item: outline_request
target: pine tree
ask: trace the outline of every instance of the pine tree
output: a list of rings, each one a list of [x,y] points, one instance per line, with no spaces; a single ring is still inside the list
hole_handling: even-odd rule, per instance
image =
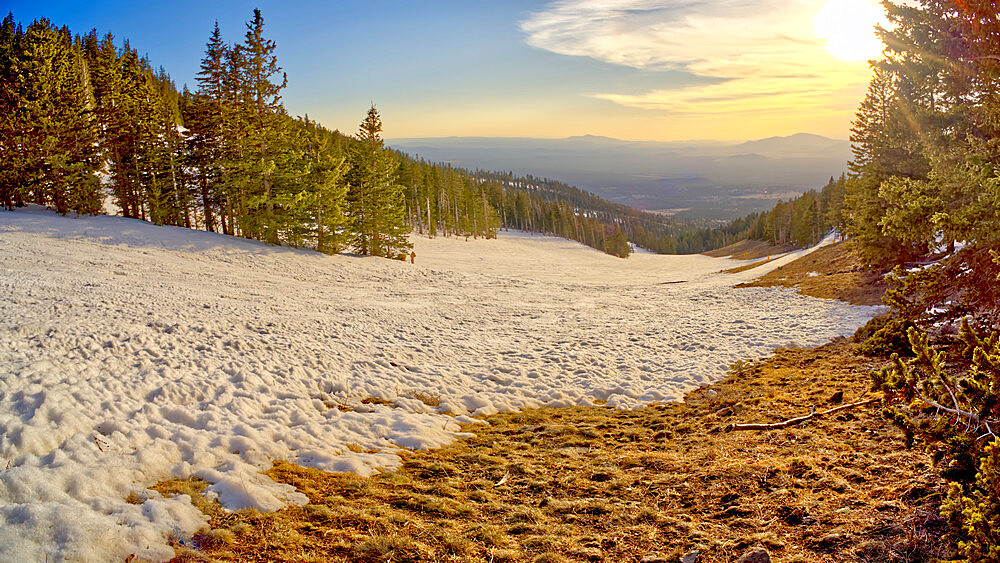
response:
[[[290,165],[284,144],[287,140],[287,121],[280,94],[287,84],[287,77],[278,65],[275,42],[262,36],[264,23],[259,9],[254,9],[254,19],[248,23],[244,41],[233,50],[234,56],[230,59],[235,66],[230,68],[231,80],[238,85],[238,102],[236,116],[240,132],[236,157],[239,161],[233,178],[238,184],[237,188],[245,195],[244,208],[241,222],[244,232],[273,244],[278,243],[279,219],[276,214],[275,200],[281,187],[281,176]]]
[[[3,142],[10,143],[11,162],[5,164],[12,168],[7,177],[24,183],[23,195],[36,203],[51,205],[59,212],[95,213],[102,207],[96,172],[99,164],[96,151],[97,123],[94,113],[89,71],[79,44],[74,44],[68,28],[57,29],[46,19],[40,19],[28,26],[18,44],[8,70],[10,79],[2,84],[2,97],[12,110],[4,119],[9,137]]]
[[[397,165],[391,153],[384,148],[381,136],[382,124],[377,109],[372,105],[360,127],[357,142],[352,155],[352,168],[348,175],[349,190],[347,200],[347,210],[353,233],[351,244],[358,254],[397,258],[413,247],[408,238],[409,228],[405,223],[404,188],[396,182]]]
[[[604,246],[604,251],[615,256],[622,258],[627,258],[631,253],[631,249],[626,236],[620,226],[617,226],[606,236]]]
[[[328,131],[306,117],[296,124],[299,161],[302,167],[295,190],[285,190],[275,202],[284,210],[283,214],[287,219],[287,225],[282,237],[285,243],[297,246],[309,244],[318,251],[330,254],[341,252],[347,240],[346,223],[344,208],[347,188],[344,177],[348,167],[339,142],[339,134]]]
[[[195,171],[201,206],[202,220],[206,230],[212,232],[216,230],[217,212],[224,200],[224,190],[221,180],[223,173],[223,160],[226,128],[224,121],[227,101],[225,83],[227,46],[222,38],[217,21],[206,47],[206,52],[197,75],[198,89],[194,95],[187,95],[184,113],[185,123],[188,127],[187,148],[187,162]]]
[[[10,12],[0,24],[0,162],[5,163],[0,168],[0,206],[12,210],[16,204],[22,203],[27,163],[18,138],[19,130],[17,116],[17,108],[20,102],[20,92],[14,86],[17,59],[23,35],[22,27],[14,21],[13,16]]]
[[[153,221],[159,224],[167,224],[190,227],[190,205],[191,195],[187,186],[187,176],[182,165],[185,157],[184,140],[179,132],[183,122],[179,106],[179,95],[167,72],[162,67],[154,74],[149,74],[155,91],[153,119],[153,136],[150,140],[150,181],[153,185],[153,191],[160,193],[160,203]]]
[[[921,253],[920,249],[886,232],[881,225],[890,205],[880,192],[883,182],[893,177],[921,180],[926,177],[929,166],[919,134],[904,117],[909,113],[897,92],[902,83],[890,69],[876,65],[868,91],[857,112],[852,128],[851,142],[854,158],[850,165],[853,176],[847,181],[844,213],[846,234],[852,237],[851,246],[861,262],[870,268],[883,268],[892,264],[911,260]]]

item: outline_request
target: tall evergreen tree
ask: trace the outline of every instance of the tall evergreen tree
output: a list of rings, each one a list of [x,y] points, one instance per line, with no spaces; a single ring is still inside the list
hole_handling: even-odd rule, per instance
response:
[[[339,253],[347,240],[347,218],[344,210],[347,188],[344,178],[348,166],[338,141],[339,135],[324,130],[306,117],[302,123],[304,127],[303,141],[305,146],[303,152],[302,192],[295,197],[302,210],[300,222],[315,226],[315,250],[326,253]]]
[[[213,232],[217,229],[217,211],[224,200],[224,189],[222,183],[226,126],[225,121],[226,104],[233,100],[227,100],[225,84],[227,46],[222,38],[217,21],[206,47],[206,52],[197,75],[198,89],[194,95],[188,96],[184,111],[188,132],[187,143],[188,147],[187,162],[195,171],[201,206],[202,222],[206,230]]]
[[[352,156],[352,168],[348,175],[348,185],[347,210],[353,233],[352,246],[358,254],[397,258],[412,247],[407,236],[411,229],[405,223],[404,188],[398,184],[396,176],[397,164],[391,153],[385,149],[381,135],[382,127],[381,119],[376,108],[372,106],[360,126],[356,144]]]
[[[15,76],[23,33],[20,24],[15,22],[10,12],[0,23],[0,159],[4,164],[0,169],[0,205],[10,210],[17,204],[23,203],[23,187],[28,166],[19,139],[18,105],[21,103],[20,92],[14,85]]]
[[[231,60],[236,66],[229,68],[239,92],[236,118],[240,132],[237,151],[238,165],[232,179],[238,183],[237,187],[245,196],[246,208],[242,216],[242,226],[246,233],[274,244],[278,242],[279,218],[275,202],[278,190],[282,189],[281,177],[290,165],[286,145],[288,120],[281,102],[280,91],[287,86],[287,77],[278,66],[275,41],[263,37],[264,22],[260,10],[255,8],[253,20],[248,23],[243,43],[235,47]]]
[[[99,165],[96,148],[97,122],[94,115],[90,76],[80,45],[74,44],[68,28],[57,29],[45,18],[32,22],[18,41],[13,56],[9,56],[8,78],[0,87],[10,113],[4,119],[7,137],[4,141],[5,153],[12,158],[4,164],[11,170],[4,176],[21,184],[20,193],[35,203],[51,205],[59,212],[95,213],[100,210],[101,200],[96,172]]]

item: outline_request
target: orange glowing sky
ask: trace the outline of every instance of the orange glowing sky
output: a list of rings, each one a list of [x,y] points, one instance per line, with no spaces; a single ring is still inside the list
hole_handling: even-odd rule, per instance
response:
[[[637,140],[746,139],[806,132],[844,139],[869,77],[867,59],[877,57],[880,49],[872,28],[882,18],[880,6],[872,0],[511,0],[496,2],[374,0],[370,2],[194,2],[152,3],[15,0],[10,9],[24,24],[43,15],[79,34],[94,28],[127,39],[157,66],[164,66],[179,85],[192,86],[211,26],[218,19],[225,39],[238,42],[254,7],[262,8],[266,32],[278,43],[278,56],[290,79],[283,101],[291,114],[306,114],[329,127],[353,133],[372,101],[382,112],[387,137],[482,136],[562,137],[589,134]]]

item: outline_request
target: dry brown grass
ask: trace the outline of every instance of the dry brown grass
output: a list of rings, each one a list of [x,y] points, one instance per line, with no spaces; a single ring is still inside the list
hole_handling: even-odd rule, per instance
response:
[[[729,269],[723,270],[723,273],[727,273],[732,274],[739,273],[753,269],[783,257],[779,255],[772,258],[769,258],[741,266]]]
[[[403,467],[371,478],[329,473],[278,461],[266,474],[294,486],[309,498],[309,504],[265,515],[251,511],[228,514],[203,497],[197,504],[211,517],[211,528],[194,538],[199,551],[179,548],[177,560],[268,561],[635,561],[657,552],[672,562],[691,549],[701,549],[703,562],[731,562],[750,546],[763,545],[777,561],[921,561],[943,553],[936,477],[925,454],[901,449],[902,437],[882,419],[876,406],[841,412],[837,416],[778,431],[729,433],[724,430],[731,422],[773,422],[807,413],[811,404],[823,408],[838,390],[848,403],[862,394],[872,360],[854,355],[847,341],[812,350],[780,349],[774,358],[757,364],[742,362],[725,381],[691,392],[683,402],[622,411],[606,407],[547,408],[488,416],[489,425],[467,428],[478,435],[438,450],[403,453]],[[203,483],[177,482],[160,485],[157,490],[195,495]]]
[[[802,294],[814,297],[836,299],[859,305],[878,305],[886,288],[881,276],[864,271],[858,262],[845,248],[845,244],[841,242],[821,248],[799,259],[778,268],[750,282],[738,285],[737,287],[757,287],[778,286],[798,289]],[[737,270],[729,270],[733,273]]]
[[[719,249],[702,253],[708,256],[717,257],[731,257],[735,259],[756,259],[785,253],[798,249],[793,245],[772,245],[762,241],[752,240],[744,240]]]

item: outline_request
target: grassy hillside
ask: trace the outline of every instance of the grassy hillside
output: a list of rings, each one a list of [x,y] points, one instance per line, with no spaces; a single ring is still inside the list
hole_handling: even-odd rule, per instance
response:
[[[862,269],[858,261],[841,242],[821,248],[800,259],[776,269],[751,282],[740,284],[736,287],[763,287],[778,286],[798,289],[801,294],[820,298],[837,299],[858,305],[879,305],[886,288],[881,275]]]
[[[691,392],[684,401],[627,411],[604,407],[530,410],[487,417],[488,426],[473,425],[476,436],[441,449],[408,454],[401,468],[369,478],[321,472],[284,463],[277,464],[266,474],[307,494],[310,504],[265,515],[254,512],[225,513],[210,501],[202,501],[212,526],[195,539],[205,551],[178,550],[179,560],[261,561],[265,560],[348,561],[606,561],[676,561],[691,550],[699,550],[704,562],[730,562],[752,547],[764,546],[775,561],[920,561],[943,553],[937,482],[928,455],[901,448],[902,434],[882,419],[877,404],[857,408],[795,427],[763,432],[726,432],[733,422],[774,422],[807,414],[813,404],[822,409],[859,399],[867,387],[867,372],[879,364],[852,354],[852,343],[843,341],[813,350],[785,349],[769,360],[739,365],[725,381]],[[162,492],[195,493],[204,483],[172,482],[157,487]]]

